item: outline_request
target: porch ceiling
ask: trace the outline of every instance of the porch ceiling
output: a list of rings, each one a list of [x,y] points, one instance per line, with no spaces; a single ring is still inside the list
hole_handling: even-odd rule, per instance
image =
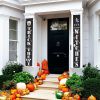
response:
[[[61,11],[63,12],[59,11],[60,12],[51,12],[39,13],[35,13],[43,19],[56,18],[58,18],[61,17],[59,18],[63,17],[70,16],[71,12],[70,14],[70,11]]]
[[[42,4],[47,3],[60,2],[69,2],[74,1],[72,0],[23,0],[22,3],[22,5],[27,6],[27,5],[31,5]],[[75,1],[80,1],[82,0],[73,0]]]

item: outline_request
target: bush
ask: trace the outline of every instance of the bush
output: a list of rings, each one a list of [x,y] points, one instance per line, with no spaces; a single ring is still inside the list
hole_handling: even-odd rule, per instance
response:
[[[14,75],[14,74],[22,71],[23,67],[23,66],[24,65],[13,62],[8,62],[10,63],[6,64],[6,67],[5,65],[2,71],[3,75]]]
[[[100,100],[100,79],[98,78],[91,78],[84,80],[83,85],[84,91],[83,89],[82,96],[87,98],[89,96],[92,94],[93,95],[98,99],[96,100]]]
[[[95,78],[99,76],[100,74],[98,69],[96,68],[98,67],[93,67],[90,63],[87,65],[85,65],[85,67],[83,71],[83,80],[85,80],[89,78]]]
[[[20,73],[16,73],[13,77],[13,81],[17,83],[19,82],[30,83],[28,82],[33,82],[33,78],[34,80],[33,76],[26,72],[18,72]]]
[[[3,82],[8,81],[6,80],[11,80],[12,78],[12,76],[6,75],[0,75],[0,89],[4,88],[3,87]]]
[[[75,73],[66,81],[66,86],[67,84],[68,88],[69,86],[73,94],[77,94],[76,93],[80,95],[81,95],[81,92],[83,89],[81,77],[79,76]]]
[[[8,90],[12,88],[15,88],[16,83],[15,82],[11,80],[6,80],[8,81],[3,82],[3,86],[2,89],[4,90]]]

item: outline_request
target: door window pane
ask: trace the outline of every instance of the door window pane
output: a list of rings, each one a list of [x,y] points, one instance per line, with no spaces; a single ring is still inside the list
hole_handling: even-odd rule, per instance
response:
[[[66,21],[56,20],[58,21],[54,20],[56,21],[52,21],[50,26],[50,30],[67,30],[67,25]]]

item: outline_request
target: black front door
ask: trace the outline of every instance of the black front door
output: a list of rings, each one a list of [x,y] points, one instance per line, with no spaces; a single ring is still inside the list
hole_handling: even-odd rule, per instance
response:
[[[59,18],[55,19],[48,19],[48,64],[50,73],[52,73],[59,74],[69,70],[69,18]]]

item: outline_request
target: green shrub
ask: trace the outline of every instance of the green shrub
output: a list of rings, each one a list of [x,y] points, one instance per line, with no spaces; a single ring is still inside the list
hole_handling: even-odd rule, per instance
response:
[[[0,75],[0,89],[4,88],[3,87],[3,82],[8,81],[6,80],[11,80],[12,78],[12,76],[8,75]]]
[[[82,96],[87,98],[89,96],[92,94],[93,95],[98,99],[96,100],[100,100],[100,79],[98,78],[89,78],[85,80],[84,79],[83,85],[84,91],[83,89]]]
[[[3,75],[14,75],[14,74],[22,71],[23,67],[23,65],[21,64],[19,64],[15,62],[8,62],[10,63],[6,64],[6,67],[5,65],[2,71]]]
[[[83,90],[81,77],[79,76],[75,73],[66,81],[66,86],[67,84],[68,88],[69,86],[73,94],[77,94],[76,93],[80,95],[81,95],[81,91]]]
[[[13,77],[14,82],[19,83],[17,82],[22,82],[26,83],[33,82],[33,78],[34,80],[33,76],[26,72],[18,72],[20,73],[16,73]]]
[[[16,83],[15,82],[11,80],[6,80],[8,81],[3,82],[3,86],[2,89],[4,90],[8,90],[12,88],[15,88]]]
[[[85,65],[83,72],[83,80],[85,80],[89,78],[94,78],[99,76],[100,74],[98,69],[96,68],[98,67],[93,67],[90,63],[87,65]]]

